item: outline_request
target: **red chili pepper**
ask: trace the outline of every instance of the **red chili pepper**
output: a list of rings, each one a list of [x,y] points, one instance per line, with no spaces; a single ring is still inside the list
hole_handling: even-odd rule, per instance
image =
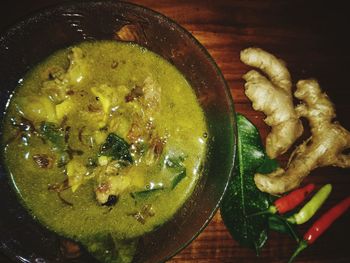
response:
[[[327,230],[332,223],[349,209],[350,205],[350,196],[349,196],[336,205],[330,209],[317,220],[305,234],[302,241],[300,242],[298,247],[288,262],[289,263],[291,263],[295,258],[298,254],[310,245],[314,243],[318,238],[321,235]]]
[[[315,186],[315,185],[311,183],[301,188],[299,188],[283,196],[276,200],[275,199],[274,205],[272,205],[266,210],[249,215],[249,216],[253,216],[265,214],[274,214],[278,212],[279,214],[283,214],[294,209],[295,208],[304,201],[307,196],[314,190]]]
[[[274,202],[274,204],[277,210],[280,214],[283,214],[296,208],[299,204],[303,202],[308,195],[314,190],[315,186],[314,184],[309,184],[301,188],[297,189],[282,197],[278,199]]]

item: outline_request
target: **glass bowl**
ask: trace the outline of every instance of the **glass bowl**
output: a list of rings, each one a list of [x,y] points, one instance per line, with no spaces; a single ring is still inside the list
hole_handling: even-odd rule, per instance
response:
[[[75,1],[46,9],[32,15],[13,26],[0,36],[0,106],[1,112],[5,112],[7,102],[19,81],[29,69],[55,51],[83,41],[102,40],[112,40],[133,41],[160,55],[174,65],[187,79],[193,88],[206,116],[209,133],[208,154],[203,174],[192,195],[172,219],[156,230],[140,238],[134,262],[163,262],[170,258],[189,244],[205,227],[216,212],[233,170],[236,136],[234,108],[228,87],[218,67],[203,46],[188,32],[173,21],[154,11],[134,4],[114,1],[97,1],[79,2]],[[3,159],[0,168],[0,251],[10,259],[16,262],[87,262],[98,262],[82,248],[79,257],[75,259],[68,259],[61,246],[63,238],[50,231],[33,219],[20,203],[14,190],[10,185]]]

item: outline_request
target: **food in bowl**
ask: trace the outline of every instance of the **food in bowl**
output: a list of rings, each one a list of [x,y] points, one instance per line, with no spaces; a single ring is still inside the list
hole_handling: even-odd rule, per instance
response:
[[[191,87],[182,74],[168,62],[154,53],[136,44],[113,41],[96,41],[82,43],[56,52],[26,74],[10,100],[4,122],[3,135],[5,160],[14,187],[23,203],[36,219],[53,231],[83,243],[98,259],[113,262],[118,256],[113,246],[122,240],[131,240],[155,229],[171,218],[191,194],[201,174],[206,154],[208,133],[204,114]]]

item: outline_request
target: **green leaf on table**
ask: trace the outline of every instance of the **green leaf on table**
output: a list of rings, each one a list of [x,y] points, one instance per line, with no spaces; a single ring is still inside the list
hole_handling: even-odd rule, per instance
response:
[[[268,217],[268,221],[269,229],[273,231],[285,234],[287,234],[298,242],[299,240],[296,229],[296,226],[291,224],[284,218],[280,216],[276,215],[269,215]]]
[[[279,165],[276,159],[271,159],[266,155],[265,154],[265,158],[262,164],[256,171],[256,173],[266,174],[271,173],[271,172],[276,170],[279,166]]]
[[[237,141],[237,152],[234,173],[221,204],[221,215],[226,226],[234,239],[242,245],[251,248],[255,249],[257,253],[267,240],[268,230],[268,223],[266,214],[252,217],[246,217],[249,215],[260,211],[265,210],[269,207],[269,195],[258,190],[254,181],[254,175],[260,167],[260,172],[266,173],[271,172],[276,168],[276,164],[274,160],[270,160],[266,155],[261,140],[259,132],[255,126],[247,119],[243,115],[237,114],[237,121],[238,136]]]

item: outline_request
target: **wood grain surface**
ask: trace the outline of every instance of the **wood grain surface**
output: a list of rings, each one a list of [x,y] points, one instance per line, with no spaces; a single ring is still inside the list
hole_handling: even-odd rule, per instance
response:
[[[230,87],[236,110],[245,115],[256,124],[264,138],[269,130],[263,121],[264,115],[254,111],[244,93],[244,83],[241,76],[249,69],[239,61],[239,51],[246,47],[255,46],[268,50],[286,61],[291,72],[294,83],[303,78],[317,78],[323,88],[336,105],[338,119],[346,128],[350,130],[350,91],[349,78],[350,44],[348,39],[350,20],[344,1],[291,1],[253,0],[249,1],[219,0],[212,1],[196,0],[181,1],[165,0],[133,0],[132,2],[148,7],[162,13],[176,21],[194,35],[208,50],[222,71]],[[231,237],[225,228],[218,212],[212,221],[196,240],[168,262],[286,262],[297,245],[293,240],[283,234],[271,233],[268,241],[258,257],[250,250],[239,246]],[[340,219],[312,246],[299,256],[296,262],[350,262],[349,240],[350,232],[350,212]],[[307,182],[315,182],[318,186],[332,182],[334,190],[329,199],[316,217],[350,193],[350,169],[322,168],[315,171],[307,178]],[[61,1],[57,0],[9,1],[1,1],[0,16],[0,29],[10,24],[21,16],[40,7]],[[312,222],[297,229],[303,234]],[[281,157],[281,163],[285,162],[286,157]],[[4,262],[0,257],[0,262]]]

